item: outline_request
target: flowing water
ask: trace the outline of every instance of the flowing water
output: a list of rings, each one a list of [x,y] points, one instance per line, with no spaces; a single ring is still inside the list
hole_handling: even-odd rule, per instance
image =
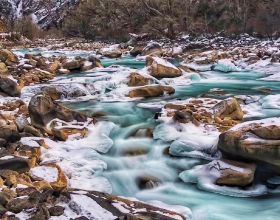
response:
[[[280,90],[280,82],[270,82],[261,80],[265,73],[249,72],[240,72],[226,73],[207,71],[200,74],[200,77],[194,77],[191,84],[184,86],[175,86],[176,93],[169,97],[132,101],[100,101],[95,100],[66,103],[70,108],[93,113],[102,112],[106,115],[99,120],[110,121],[119,126],[111,132],[110,137],[113,141],[113,146],[107,154],[100,154],[99,158],[107,163],[107,169],[93,173],[92,175],[106,177],[112,185],[112,192],[116,195],[135,198],[144,201],[152,201],[157,200],[172,205],[179,205],[191,208],[193,219],[202,220],[233,220],[237,219],[268,220],[279,219],[280,211],[280,203],[279,194],[275,193],[266,194],[258,197],[246,198],[226,196],[201,190],[196,185],[182,182],[178,176],[180,172],[190,169],[196,165],[208,162],[204,160],[184,157],[175,157],[168,155],[167,150],[170,145],[168,141],[156,140],[140,132],[135,135],[137,131],[153,130],[158,124],[154,117],[160,110],[157,104],[163,101],[182,100],[192,97],[210,97],[222,99],[235,95],[244,95],[248,97],[258,97],[262,105],[256,107],[256,111],[261,114],[254,114],[246,120],[276,116],[280,116],[279,100],[275,101]],[[144,67],[144,62],[129,57],[119,60],[103,59],[104,66],[119,65],[139,69]],[[83,76],[91,77],[93,81],[98,76],[91,73],[81,73],[80,75],[70,76],[74,79]],[[223,93],[209,93],[210,89],[223,89]]]

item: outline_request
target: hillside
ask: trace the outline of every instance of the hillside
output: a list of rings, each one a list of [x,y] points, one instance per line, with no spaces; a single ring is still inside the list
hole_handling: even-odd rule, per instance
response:
[[[4,20],[14,20],[15,18],[19,18],[23,16],[32,16],[34,22],[38,24],[41,28],[46,28],[57,25],[65,15],[65,13],[69,10],[76,4],[78,0],[47,0],[49,1],[43,0],[9,0],[5,1],[0,1],[0,8],[1,18]]]

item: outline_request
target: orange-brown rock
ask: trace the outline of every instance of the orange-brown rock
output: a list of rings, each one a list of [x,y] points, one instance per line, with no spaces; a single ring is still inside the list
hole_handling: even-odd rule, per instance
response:
[[[133,90],[129,92],[128,96],[131,98],[140,97],[155,97],[162,96],[165,94],[170,94],[168,95],[175,93],[175,89],[173,87],[167,86],[163,86],[157,85],[155,86],[147,86],[141,87],[134,89]]]
[[[66,141],[69,137],[70,136],[74,135],[75,137],[78,136],[80,137],[78,138],[82,138],[88,135],[88,129],[86,128],[73,128],[63,127],[65,128],[55,129],[57,128],[52,129],[52,132],[54,136],[58,139],[62,141]]]
[[[163,78],[171,78],[178,77],[182,75],[182,71],[178,68],[172,64],[165,60],[161,58],[155,57],[147,57],[146,64],[149,68],[150,72],[150,74],[156,78],[160,79]]]
[[[148,85],[150,80],[150,79],[147,78],[143,76],[138,73],[131,73],[129,77],[129,79],[128,86],[132,87],[143,86]]]

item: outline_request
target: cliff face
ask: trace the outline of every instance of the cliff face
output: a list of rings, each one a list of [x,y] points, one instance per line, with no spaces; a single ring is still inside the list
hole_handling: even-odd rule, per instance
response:
[[[43,28],[47,28],[53,26],[57,26],[64,17],[69,9],[70,9],[77,4],[79,0],[5,0],[0,2],[0,18],[4,20],[9,19],[18,18],[22,16],[32,16],[33,20],[39,25]]]

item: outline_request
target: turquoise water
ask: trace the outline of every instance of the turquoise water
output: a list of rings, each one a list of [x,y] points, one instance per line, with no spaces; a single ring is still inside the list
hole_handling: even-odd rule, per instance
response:
[[[193,219],[223,220],[248,219],[261,220],[265,219],[270,220],[279,219],[280,209],[280,200],[278,194],[272,195],[266,195],[255,198],[236,198],[203,191],[198,189],[196,185],[183,183],[179,180],[178,175],[181,171],[189,169],[198,164],[206,163],[206,161],[196,159],[172,157],[165,154],[165,150],[171,144],[145,137],[136,137],[132,135],[139,129],[154,128],[157,123],[153,118],[158,109],[149,110],[137,107],[138,102],[117,102],[103,103],[91,101],[93,102],[79,103],[72,104],[72,107],[78,110],[85,110],[93,112],[105,112],[106,116],[101,120],[110,120],[121,127],[115,131],[110,135],[114,141],[114,145],[108,154],[99,156],[108,164],[108,169],[104,172],[96,174],[108,178],[112,185],[114,194],[136,198],[144,201],[159,200],[169,204],[178,205],[182,205],[191,208],[193,215]],[[262,89],[267,89],[271,90],[271,94],[279,94],[280,86],[280,82],[267,82],[259,80],[265,74],[250,72],[240,72],[227,74],[215,72],[207,72],[203,74],[212,76],[205,79],[194,81],[191,85],[176,87],[176,92],[173,96],[164,98],[168,100],[184,99],[190,97],[199,97],[207,94],[210,89],[217,88],[225,90],[225,95],[218,98],[225,98],[234,95],[248,95],[264,97],[267,95]],[[151,178],[154,182],[153,189],[144,189],[139,183],[140,178]],[[280,109],[266,109],[265,113],[263,117],[280,116]],[[131,66],[128,59],[123,60],[125,66],[135,67],[135,60],[131,60]],[[127,156],[126,151],[142,152],[141,155]],[[163,98],[143,100],[140,102],[155,103]]]
[[[257,118],[263,118],[275,116],[280,116],[280,109],[273,104],[273,97],[280,92],[280,82],[269,82],[260,80],[265,74],[253,72],[241,72],[225,73],[208,71],[200,73],[200,77],[193,79],[192,85],[180,86],[175,86],[176,92],[173,96],[129,102],[102,102],[95,100],[85,102],[65,103],[71,108],[92,113],[101,112],[106,114],[98,120],[113,121],[118,127],[111,133],[110,137],[115,143],[107,154],[100,154],[99,158],[107,163],[107,170],[93,174],[97,176],[105,176],[110,182],[113,189],[113,194],[123,196],[136,198],[143,201],[149,201],[158,200],[168,204],[185,206],[192,210],[192,219],[199,220],[234,220],[238,219],[255,220],[275,220],[280,218],[280,195],[276,193],[269,193],[262,196],[251,198],[237,198],[204,191],[199,189],[196,184],[183,183],[178,176],[180,172],[190,169],[197,165],[208,163],[204,160],[184,157],[169,156],[166,152],[171,143],[153,139],[152,137],[142,135],[148,129],[153,129],[159,124],[154,118],[155,113],[161,110],[156,108],[150,109],[141,108],[139,103],[154,104],[162,101],[183,100],[190,97],[213,97],[222,99],[236,95],[256,96],[264,102],[260,110],[263,114]],[[102,60],[103,66],[120,65],[136,69],[144,68],[144,62],[129,57],[117,60],[109,59]],[[87,75],[85,72],[78,75],[69,75],[70,79]],[[222,89],[223,93],[208,92],[212,89]],[[95,81],[95,75],[90,73],[91,82]]]

